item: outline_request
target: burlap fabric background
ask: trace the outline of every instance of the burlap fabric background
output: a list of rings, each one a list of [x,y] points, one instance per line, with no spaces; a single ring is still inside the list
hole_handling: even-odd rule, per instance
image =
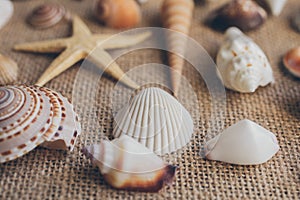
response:
[[[85,145],[98,142],[102,136],[111,136],[113,119],[112,101],[109,94],[115,83],[111,78],[102,78],[97,92],[88,81],[82,83],[82,99],[79,99],[78,112],[81,118],[83,130],[74,151],[69,153],[39,148],[16,160],[0,165],[0,199],[176,199],[299,199],[300,195],[299,170],[299,156],[300,106],[299,101],[300,95],[299,80],[290,75],[283,67],[281,63],[281,57],[287,50],[300,44],[300,35],[290,27],[289,20],[292,15],[299,11],[300,5],[299,0],[289,0],[282,14],[278,17],[270,17],[264,25],[256,31],[248,33],[262,48],[269,57],[275,76],[276,84],[259,89],[253,94],[242,94],[226,90],[227,108],[225,119],[225,128],[242,119],[247,118],[256,122],[275,133],[280,145],[280,151],[271,160],[264,164],[256,166],[238,166],[217,162],[204,160],[199,155],[200,147],[209,127],[210,109],[210,98],[204,82],[187,64],[184,74],[196,93],[198,101],[192,101],[188,91],[181,90],[181,101],[192,114],[195,124],[195,132],[191,143],[184,149],[163,159],[180,167],[173,183],[156,194],[121,191],[113,189],[105,183],[97,168],[93,166],[82,154],[79,150]],[[12,46],[17,43],[70,36],[70,23],[63,22],[52,28],[45,30],[34,30],[24,21],[33,8],[43,2],[38,0],[27,1],[14,1],[15,11],[13,18],[0,32],[0,52],[15,59],[20,68],[19,77],[19,83],[33,84],[56,56],[56,54],[41,55],[29,53],[12,52]],[[225,2],[224,0],[206,5],[199,3],[196,8],[191,32],[191,36],[201,44],[214,58],[223,35],[202,24],[209,12]],[[93,2],[88,0],[82,1],[65,0],[60,2],[70,10],[81,16],[93,32],[98,33],[105,32],[116,33],[117,31],[103,27],[92,19],[90,9]],[[153,50],[145,50],[131,53],[121,57],[118,62],[122,68],[126,71],[138,65],[151,62],[163,63],[161,52]],[[61,75],[50,82],[46,86],[58,91],[69,98],[72,98],[73,83],[80,64],[74,66]],[[142,26],[160,26],[158,11],[160,1],[152,0],[142,6],[144,16]],[[85,98],[92,92],[96,92],[97,99],[94,103]],[[141,77],[153,76],[157,78],[165,78],[161,75],[140,73]]]

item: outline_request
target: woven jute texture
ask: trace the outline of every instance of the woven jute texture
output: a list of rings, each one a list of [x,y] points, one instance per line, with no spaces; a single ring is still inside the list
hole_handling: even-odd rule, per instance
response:
[[[299,80],[292,76],[283,66],[281,61],[284,54],[288,49],[300,45],[300,34],[293,30],[290,24],[290,17],[300,10],[299,0],[289,0],[279,18],[270,16],[263,26],[257,30],[247,33],[265,51],[272,65],[276,82],[272,85],[258,89],[254,94],[242,94],[226,90],[226,110],[224,118],[224,129],[242,119],[247,118],[259,124],[273,132],[277,137],[280,147],[279,152],[270,160],[263,164],[255,166],[240,166],[202,159],[200,155],[200,150],[210,125],[211,109],[211,99],[203,78],[187,64],[184,70],[183,74],[194,92],[184,89],[180,90],[180,101],[191,112],[195,126],[192,140],[185,148],[173,154],[163,157],[166,161],[179,167],[175,179],[171,185],[165,187],[158,193],[148,193],[132,192],[115,190],[105,183],[99,171],[80,151],[86,145],[99,142],[101,138],[106,137],[111,138],[113,123],[113,116],[117,110],[113,105],[120,100],[117,96],[127,93],[126,89],[112,94],[116,81],[106,76],[96,83],[85,78],[78,85],[78,77],[93,77],[93,71],[83,70],[77,75],[81,63],[76,64],[58,77],[49,82],[46,86],[61,93],[73,102],[80,117],[83,130],[73,152],[54,151],[39,147],[26,155],[13,161],[0,165],[0,199],[300,199],[300,162],[299,134],[300,130],[300,95]],[[14,44],[25,42],[50,39],[69,36],[71,32],[71,23],[66,21],[60,23],[52,28],[44,30],[35,30],[26,23],[26,18],[36,6],[40,5],[44,1],[37,0],[27,1],[13,1],[15,8],[14,16],[5,27],[0,30],[0,52],[14,59],[20,67],[18,83],[33,84],[58,54],[40,54],[16,52],[12,50]],[[223,38],[222,34],[206,26],[204,22],[210,12],[227,1],[221,0],[206,4],[197,1],[190,35],[205,48],[210,55],[214,58]],[[95,21],[91,15],[92,1],[88,0],[78,1],[66,0],[58,2],[66,6],[66,8],[80,16],[94,33],[117,33],[118,31],[103,26]],[[128,71],[136,66],[148,63],[165,63],[163,53],[158,50],[141,50],[124,55],[117,60],[123,70]],[[160,1],[152,0],[142,6],[143,20],[141,27],[153,26],[157,27],[161,25],[159,14]],[[158,80],[164,80],[167,75],[159,73],[150,67],[134,74],[135,78],[151,78]],[[96,96],[91,101],[88,96]]]

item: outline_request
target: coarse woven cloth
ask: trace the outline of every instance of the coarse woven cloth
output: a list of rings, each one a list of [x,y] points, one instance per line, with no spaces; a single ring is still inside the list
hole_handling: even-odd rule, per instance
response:
[[[274,72],[275,84],[260,88],[254,94],[243,94],[226,90],[226,111],[224,119],[224,129],[242,119],[247,118],[261,125],[275,134],[280,146],[279,152],[270,160],[263,164],[255,166],[240,166],[202,159],[199,153],[210,125],[211,99],[203,79],[187,64],[183,71],[183,75],[189,82],[196,95],[197,101],[192,100],[189,90],[180,90],[181,101],[190,112],[194,120],[195,129],[191,142],[180,151],[163,157],[166,161],[179,167],[175,179],[171,185],[165,187],[158,193],[145,193],[116,190],[105,183],[97,167],[93,166],[80,150],[86,145],[99,142],[102,138],[106,136],[111,138],[114,110],[110,94],[114,87],[115,81],[109,77],[102,77],[97,86],[97,90],[93,89],[93,84],[87,81],[80,83],[82,90],[82,95],[76,95],[77,99],[72,98],[73,87],[77,73],[81,63],[78,63],[50,82],[46,86],[59,92],[73,101],[80,117],[83,130],[73,152],[54,151],[39,147],[22,157],[8,163],[0,164],[0,199],[299,199],[300,195],[299,172],[300,93],[299,80],[291,75],[283,66],[281,61],[284,54],[289,49],[300,45],[300,35],[291,27],[290,19],[295,13],[300,11],[300,0],[289,0],[284,8],[283,12],[278,17],[270,16],[260,29],[247,33],[265,52],[269,59]],[[71,34],[71,23],[66,21],[60,23],[52,28],[41,30],[34,29],[25,21],[35,7],[44,2],[39,0],[27,1],[13,1],[15,10],[12,18],[6,26],[0,30],[0,52],[14,59],[19,64],[19,76],[18,83],[33,84],[58,54],[46,54],[24,53],[13,51],[12,47],[18,43],[66,37]],[[210,12],[226,2],[225,0],[207,2],[197,1],[191,29],[190,36],[202,45],[214,59],[224,36],[207,26],[204,22]],[[79,15],[85,22],[93,33],[117,33],[117,30],[107,28],[95,21],[91,14],[93,1],[87,0],[78,1],[72,0],[58,1],[71,11]],[[127,71],[139,65],[147,63],[165,63],[160,50],[140,50],[121,56],[117,61],[123,70]],[[143,16],[141,27],[161,25],[159,14],[160,0],[152,1],[141,5]],[[142,77],[147,77],[151,76],[158,79],[165,79],[163,74],[143,70],[135,75]],[[90,101],[87,94],[95,94],[97,101]],[[92,72],[86,72],[87,76],[93,76]]]

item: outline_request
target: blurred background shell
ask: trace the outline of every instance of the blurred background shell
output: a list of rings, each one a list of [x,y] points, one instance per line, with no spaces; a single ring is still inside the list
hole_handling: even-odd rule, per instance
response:
[[[17,79],[18,73],[18,67],[17,63],[8,57],[4,56],[5,55],[0,54],[0,86],[14,83]]]
[[[55,25],[60,22],[63,18],[67,18],[68,20],[70,14],[65,8],[65,7],[59,4],[49,3],[45,3],[35,8],[30,16],[29,15],[28,21],[32,26],[38,29],[43,29],[48,28]]]

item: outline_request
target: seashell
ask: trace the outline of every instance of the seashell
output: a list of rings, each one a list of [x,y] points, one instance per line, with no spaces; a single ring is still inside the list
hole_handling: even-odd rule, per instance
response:
[[[148,0],[136,0],[139,4],[143,4],[148,2]]]
[[[0,85],[3,85],[10,84],[16,81],[17,80],[18,70],[18,66],[16,62],[9,58],[0,54]]]
[[[271,11],[272,15],[278,16],[281,12],[287,1],[288,0],[264,0],[268,5]]]
[[[50,146],[59,149],[73,149],[75,142],[80,132],[80,125],[76,120],[76,115],[73,111],[72,106],[66,99],[59,94],[49,89],[35,86],[22,86],[10,86],[0,87],[0,163],[15,159],[27,153],[44,142],[48,143],[52,142],[56,145]],[[72,117],[73,121],[69,119],[67,119]],[[62,136],[57,136],[58,133]]]
[[[263,8],[262,8],[253,1],[251,0],[234,0],[224,5],[212,13],[212,26],[216,29],[224,30],[231,26],[235,26],[239,28],[244,31],[247,31],[258,28],[260,26],[264,23],[267,17],[267,14]]]
[[[124,134],[132,137],[139,142],[144,145],[152,151],[159,155],[162,155],[173,152],[184,147],[190,140],[193,132],[193,121],[188,111],[172,96],[168,93],[158,88],[148,88],[143,90],[137,95],[132,100],[129,104],[125,106],[116,114],[113,134],[115,137],[119,137]]]
[[[130,28],[134,27],[141,22],[141,13],[140,8],[136,1],[134,0],[97,0],[95,7],[94,13],[96,18],[101,22],[105,23],[106,25],[110,27],[119,29],[126,28]]]
[[[169,64],[171,68],[171,82],[174,95],[177,96],[178,91],[180,86],[180,81],[183,67],[184,63],[184,59],[183,57],[185,53],[186,49],[186,42],[187,38],[180,34],[188,35],[192,20],[193,8],[194,10],[194,4],[193,0],[164,0],[161,9],[161,16],[163,21],[164,27],[169,29],[173,32],[166,34],[167,38],[168,50],[170,52],[168,56]],[[180,55],[176,55],[174,52],[178,53]]]
[[[8,0],[1,0],[0,3],[0,29],[9,21],[13,14],[14,10],[12,2]]]
[[[245,119],[240,121],[232,126],[226,129],[216,137],[206,143],[205,148],[205,154],[207,159],[220,161],[234,164],[243,165],[254,165],[261,164],[268,161],[270,159],[278,152],[279,146],[275,135],[269,131],[255,123],[249,120]]]
[[[225,34],[225,40],[221,46],[218,53],[216,61],[218,68],[218,72],[219,76],[223,81],[224,85],[228,88],[239,92],[246,93],[254,92],[259,86],[265,86],[270,83],[274,82],[273,72],[271,67],[266,56],[259,46],[253,42],[250,38],[243,34],[238,28],[232,27],[227,30]]]
[[[300,47],[296,47],[288,51],[284,57],[283,62],[285,66],[288,70],[290,72],[295,76],[299,78],[300,78]]]
[[[94,164],[98,166],[106,182],[115,188],[147,192],[157,192],[166,184],[171,183],[176,171],[176,167],[165,163],[164,161],[144,146],[133,139],[125,135],[112,141],[104,140],[99,144],[88,146],[83,150],[84,154],[90,158]]]
[[[55,25],[59,22],[65,17],[68,18],[69,13],[66,10],[64,6],[57,4],[50,3],[46,3],[42,5],[41,5],[34,9],[32,14],[29,16],[28,21],[32,26],[39,29],[43,29],[48,28]]]
[[[300,32],[300,11],[293,17],[292,22],[292,24],[295,29],[299,32]]]

